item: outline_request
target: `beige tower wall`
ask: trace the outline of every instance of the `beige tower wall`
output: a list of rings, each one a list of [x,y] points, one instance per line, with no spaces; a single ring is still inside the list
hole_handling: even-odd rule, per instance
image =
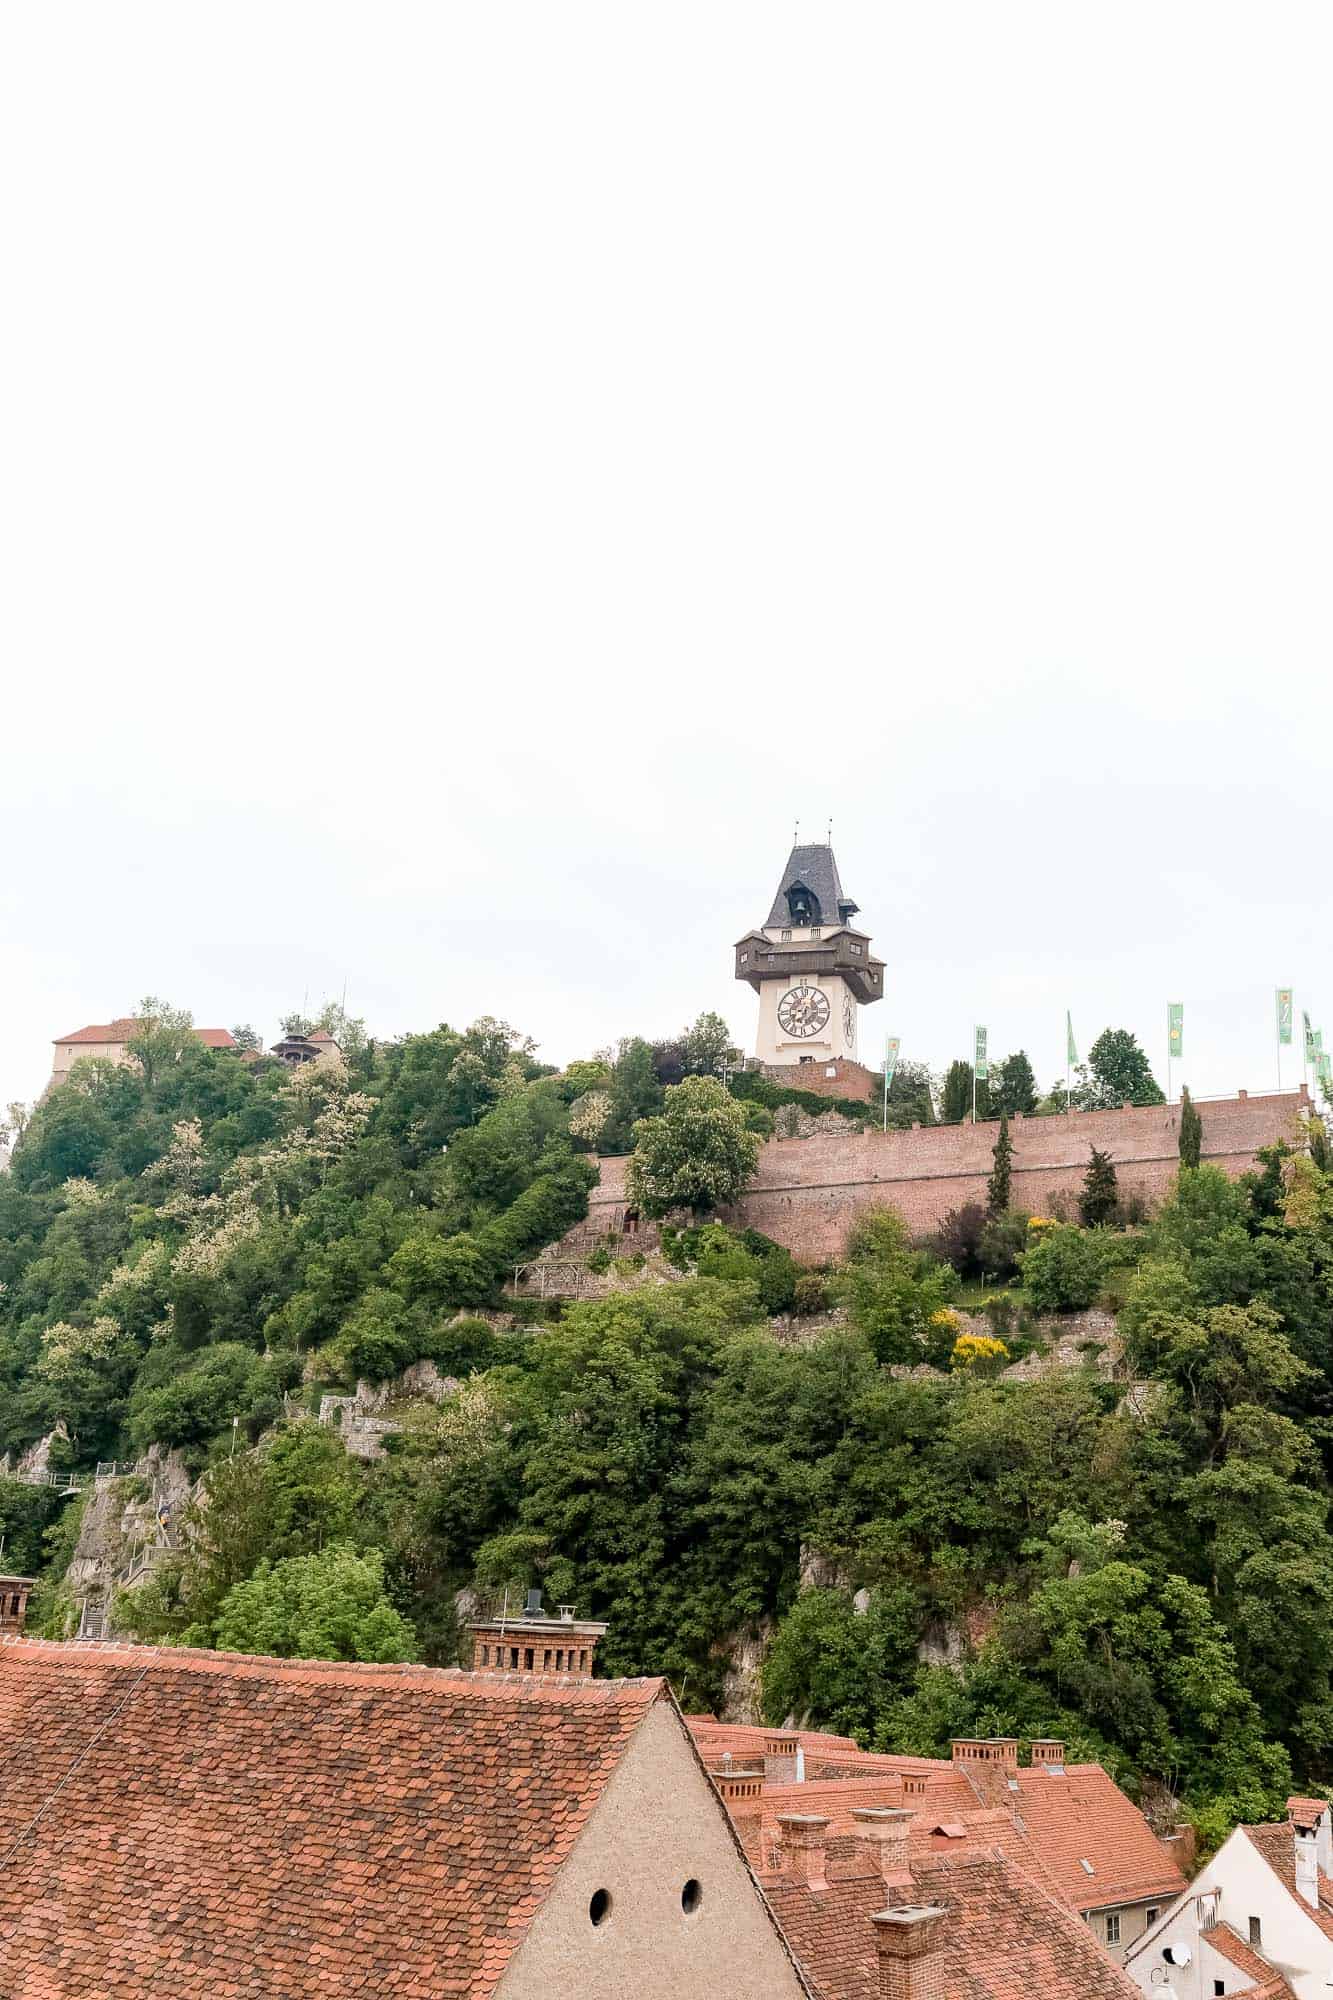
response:
[[[840,975],[809,975],[766,979],[760,989],[760,1005],[756,1053],[762,1063],[795,1067],[805,1056],[819,1062],[856,1058],[859,1004]],[[830,1012],[828,1022],[822,1033],[802,1039],[785,1034],[778,1021],[779,1003],[788,992],[801,985],[815,988],[828,996]],[[850,1002],[851,1036],[845,1032],[844,1008]]]
[[[728,1819],[699,1764],[671,1704],[661,1700],[648,1712],[496,1991],[501,2000],[735,2000],[806,2000],[806,1991],[740,1851]],[[589,1902],[599,1888],[611,1893],[610,1914],[595,1928],[589,1918]],[[691,1878],[701,1884],[702,1900],[693,1916],[681,1909],[681,1890]]]

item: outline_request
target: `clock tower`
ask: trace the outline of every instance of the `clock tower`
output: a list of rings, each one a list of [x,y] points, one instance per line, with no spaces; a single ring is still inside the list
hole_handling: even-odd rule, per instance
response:
[[[811,1063],[857,1062],[857,1022],[860,1007],[882,998],[884,963],[872,955],[870,937],[851,922],[859,906],[844,895],[831,845],[794,845],[765,926],[747,933],[736,945],[735,977],[750,982],[761,999],[756,1053],[761,1065],[785,1067]]]

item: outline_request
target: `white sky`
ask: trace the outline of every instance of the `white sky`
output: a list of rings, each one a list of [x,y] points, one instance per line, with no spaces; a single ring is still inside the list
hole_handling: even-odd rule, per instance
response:
[[[843,877],[888,964],[888,1002],[862,1017],[863,1054],[887,1031],[939,1067],[986,1021],[994,1055],[1025,1044],[1045,1084],[1061,1069],[1067,1004],[1083,1051],[1107,1023],[1133,1026],[1160,1064],[1167,1000],[1186,1002],[1186,1080],[1201,1093],[1272,1084],[1274,984],[1333,1028],[1333,950],[1327,918],[1333,291],[1329,251],[1331,13],[1326,6],[761,4],[138,4],[9,7],[0,34],[0,647],[5,755],[0,805],[0,1102],[42,1087],[53,1037],[161,992],[209,1026],[251,1021],[271,1040],[282,1011],[340,993],[384,1035],[499,1012],[562,1061],[626,1032],[662,1033],[715,1006],[749,1045],[758,1003],[731,979],[731,942],[766,914],[798,814],[809,838],[831,817]]]

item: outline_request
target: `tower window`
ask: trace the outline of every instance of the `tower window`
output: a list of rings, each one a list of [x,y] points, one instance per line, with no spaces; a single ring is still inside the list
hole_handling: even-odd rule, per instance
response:
[[[822,934],[820,926],[811,926],[810,933],[811,939],[819,939]]]
[[[792,936],[792,932],[791,928],[783,928],[781,931],[781,941],[786,942],[791,941]]]
[[[740,963],[743,965],[748,963],[749,957],[748,951],[740,953]]]
[[[849,948],[851,955],[862,956],[862,946],[857,941],[850,941]]]

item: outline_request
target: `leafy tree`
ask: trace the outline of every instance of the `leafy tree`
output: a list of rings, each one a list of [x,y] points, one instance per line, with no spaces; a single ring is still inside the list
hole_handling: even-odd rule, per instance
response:
[[[385,1594],[383,1560],[377,1552],[360,1553],[336,1545],[317,1555],[287,1558],[274,1564],[263,1558],[247,1580],[234,1585],[223,1600],[214,1624],[214,1641],[220,1650],[297,1658],[386,1662],[411,1661],[417,1657],[416,1636]]]
[[[1032,1065],[1025,1051],[1019,1050],[1006,1058],[996,1066],[990,1095],[992,1103],[1003,1115],[1032,1115],[1037,1109],[1037,1087]]]
[[[1023,1286],[1034,1309],[1043,1312],[1082,1310],[1096,1303],[1113,1263],[1109,1240],[1068,1225],[1058,1225],[1043,1231],[1022,1257]]]
[[[1153,1076],[1148,1058],[1130,1030],[1107,1028],[1089,1050],[1092,1093],[1097,1101],[1082,1108],[1114,1107],[1122,1104],[1143,1105],[1161,1104],[1166,1100]]]
[[[630,1164],[628,1180],[630,1195],[646,1215],[659,1217],[680,1206],[700,1212],[737,1199],[752,1175],[758,1162],[759,1141],[746,1127],[744,1110],[715,1079],[691,1076],[667,1092],[662,1116],[639,1121],[635,1128],[635,1152]]]
[[[860,1218],[850,1238],[848,1266],[840,1287],[855,1326],[866,1336],[877,1359],[885,1363],[920,1363],[932,1345],[942,1345],[946,1357],[957,1325],[940,1326],[940,1341],[932,1340],[932,1321],[944,1311],[958,1289],[955,1274],[920,1251],[912,1249],[905,1224],[892,1210],[870,1210]]]
[[[888,1122],[890,1129],[906,1129],[913,1125],[932,1126],[937,1122],[933,1094],[933,1081],[928,1066],[923,1062],[900,1061],[895,1070],[888,1092]]]
[[[975,1277],[985,1268],[983,1246],[987,1224],[987,1211],[978,1203],[967,1203],[960,1208],[949,1212],[942,1220],[930,1241],[931,1253],[941,1261],[949,1265],[964,1279]]]
[[[1179,1156],[1182,1167],[1196,1169],[1200,1165],[1202,1141],[1202,1120],[1186,1086],[1182,1091],[1178,1142]]]
[[[1013,1147],[1009,1131],[1008,1112],[1002,1112],[996,1141],[993,1151],[993,1166],[987,1185],[987,1206],[989,1214],[993,1216],[1001,1214],[1009,1208],[1012,1174]]]
[[[1109,1153],[1093,1147],[1085,1174],[1079,1201],[1080,1216],[1085,1227],[1096,1228],[1110,1223],[1117,1213],[1119,1198],[1118,1182],[1114,1163]]]
[[[685,1074],[715,1076],[724,1054],[734,1046],[732,1037],[725,1021],[716,1013],[704,1012],[685,1033],[683,1039]]]

